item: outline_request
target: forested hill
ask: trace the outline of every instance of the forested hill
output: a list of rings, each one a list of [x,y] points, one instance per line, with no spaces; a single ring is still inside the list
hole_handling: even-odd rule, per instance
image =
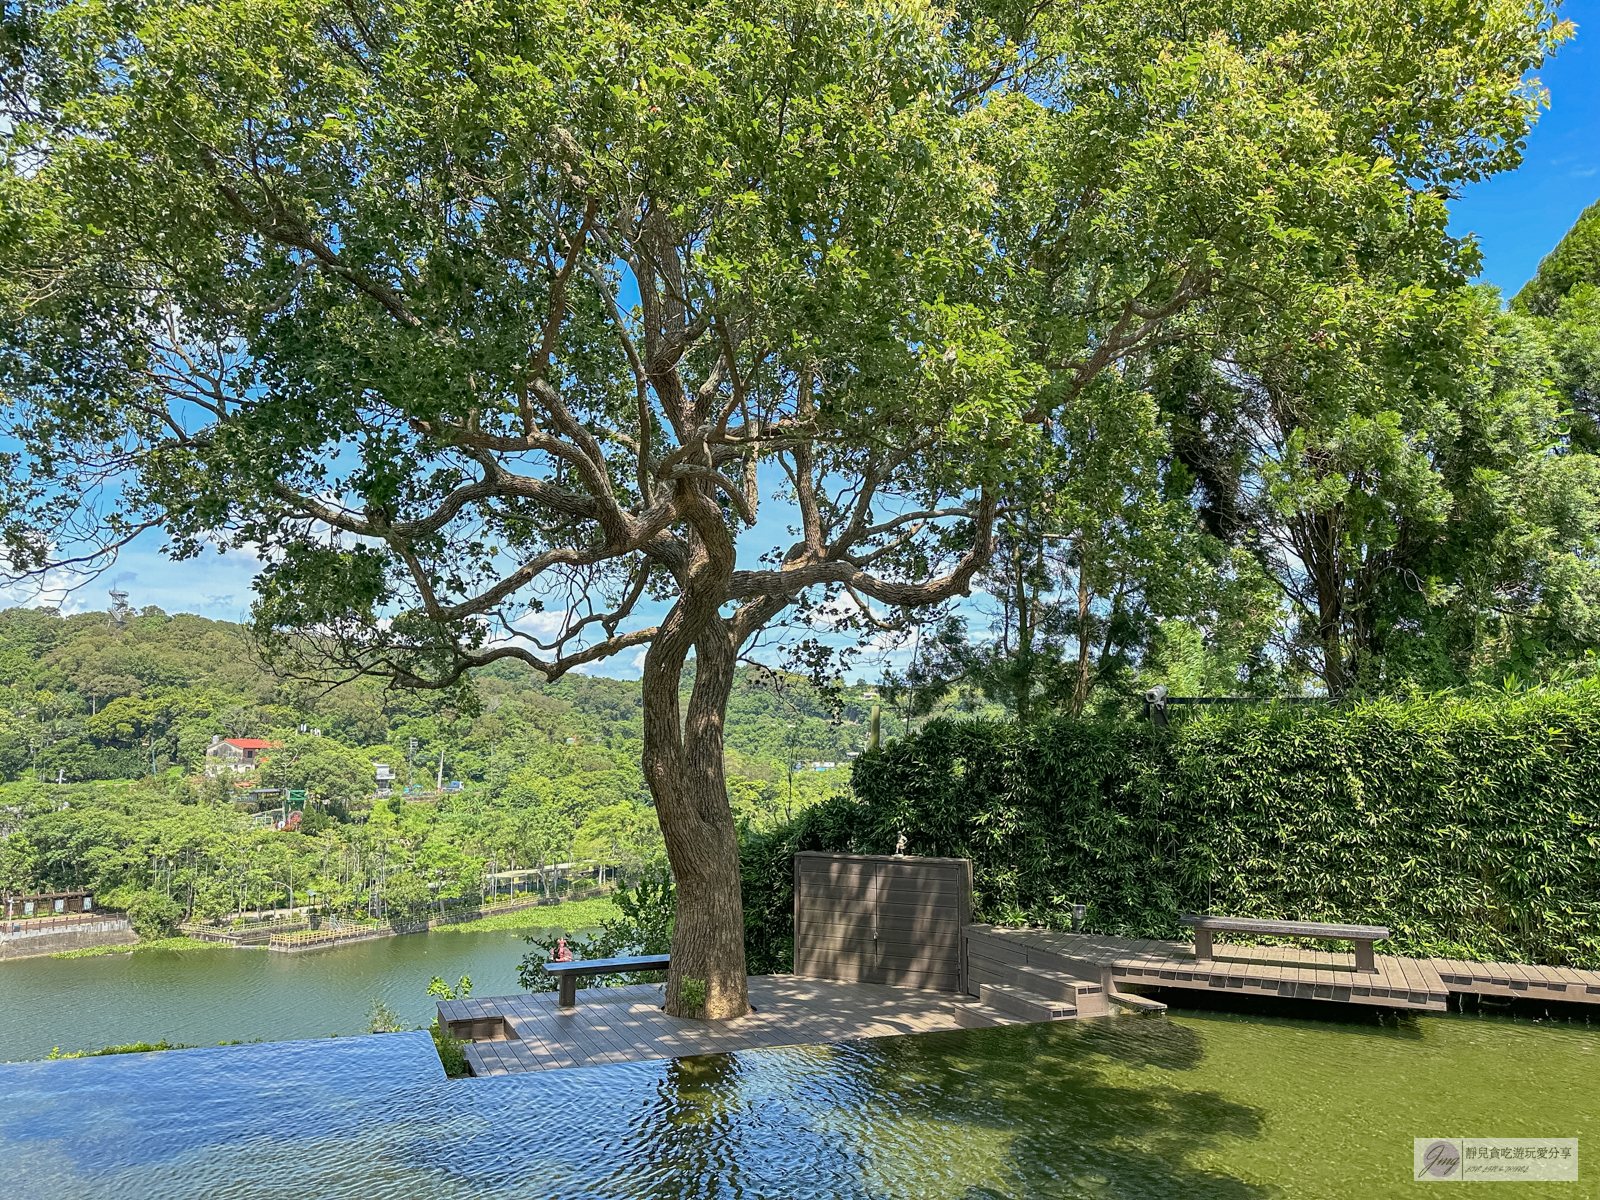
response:
[[[634,868],[660,856],[661,836],[640,766],[642,708],[639,683],[573,675],[549,685],[517,665],[498,665],[476,676],[480,712],[453,712],[436,694],[390,690],[366,680],[324,693],[262,669],[241,626],[148,608],[121,615],[9,609],[0,618],[0,890],[23,893],[87,887],[108,907],[130,909],[143,933],[162,937],[184,916],[209,918],[285,902],[290,879],[314,891],[331,911],[366,917],[397,916],[478,893],[486,870],[585,859]],[[733,693],[727,739],[728,793],[735,816],[745,828],[766,829],[848,784],[848,758],[867,738],[870,693],[857,688],[832,707],[800,677],[744,671]],[[247,776],[203,778],[205,748],[217,737],[261,736],[282,744]],[[298,829],[278,831],[251,815],[278,805],[254,788],[304,788],[314,802]],[[374,762],[388,763],[404,787],[411,739],[418,796],[374,801]],[[444,779],[463,781],[465,790],[434,796],[442,753]]]
[[[548,750],[583,759],[589,770],[637,770],[642,709],[638,682],[570,675],[551,685],[517,664],[499,664],[475,676],[482,711],[470,717],[450,710],[433,694],[387,690],[378,682],[362,681],[327,692],[267,672],[253,655],[243,626],[186,614],[169,615],[154,607],[118,619],[103,611],[62,616],[54,610],[13,608],[0,613],[0,772],[6,780],[62,778],[67,782],[196,773],[213,736],[277,738],[302,755],[319,755],[353,787],[357,769],[370,780],[370,762],[387,761],[403,775],[412,738],[417,780],[432,783],[443,751],[445,778],[477,783],[514,767],[532,753]],[[837,712],[802,679],[743,670],[730,706],[727,740],[730,772],[769,783],[787,775],[789,762],[842,761],[864,744],[870,703],[861,688],[849,691]],[[299,738],[300,726],[321,730],[321,739]]]

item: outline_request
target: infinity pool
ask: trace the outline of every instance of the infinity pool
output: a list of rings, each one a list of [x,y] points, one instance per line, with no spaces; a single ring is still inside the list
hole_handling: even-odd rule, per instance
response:
[[[1190,1012],[953,1033],[481,1080],[445,1081],[425,1033],[394,1034],[0,1066],[0,1196],[43,1200],[209,1198],[441,1198],[736,1198],[1205,1200],[1409,1197],[1413,1136],[1577,1136],[1583,1154],[1600,1154],[1600,1033],[1581,1021],[1457,1015],[1401,1018],[1352,1013],[1342,1022],[1223,1012]],[[1486,1184],[1525,1199],[1600,1195],[1592,1166],[1579,1184]]]

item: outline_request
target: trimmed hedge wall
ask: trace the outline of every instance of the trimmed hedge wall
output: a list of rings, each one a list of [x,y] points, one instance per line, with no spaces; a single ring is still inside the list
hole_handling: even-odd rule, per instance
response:
[[[1089,930],[1133,936],[1180,937],[1179,911],[1388,925],[1390,953],[1600,967],[1600,685],[1472,700],[1446,696],[1332,709],[1254,708],[1180,718],[1164,733],[1141,723],[1054,722],[1023,729],[1007,724],[945,721],[856,761],[853,799],[838,796],[744,847],[745,897],[752,970],[784,970],[792,959],[792,853],[803,848],[890,854],[902,830],[912,854],[965,856],[974,860],[979,920],[1064,926],[1071,903],[1087,904]]]

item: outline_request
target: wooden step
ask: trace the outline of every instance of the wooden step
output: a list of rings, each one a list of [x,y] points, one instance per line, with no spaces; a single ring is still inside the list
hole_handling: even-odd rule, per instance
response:
[[[964,1028],[974,1029],[1025,1024],[1029,1022],[1010,1013],[988,1005],[977,1003],[954,1005],[953,1012],[956,1022]]]
[[[1167,1004],[1148,997],[1124,991],[1114,991],[1108,998],[1111,1004],[1118,1005],[1144,1013],[1158,1013],[1167,1011]]]
[[[1078,1014],[1077,1006],[1064,1000],[1047,997],[1019,986],[1008,985],[982,984],[980,990],[980,999],[984,1005],[996,1008],[1025,1020],[1035,1022],[1075,1018]]]
[[[1104,989],[1100,983],[1086,980],[1061,971],[1039,966],[1016,967],[1013,973],[1017,985],[1045,997],[1062,1000],[1075,1004],[1083,997],[1102,993]]]

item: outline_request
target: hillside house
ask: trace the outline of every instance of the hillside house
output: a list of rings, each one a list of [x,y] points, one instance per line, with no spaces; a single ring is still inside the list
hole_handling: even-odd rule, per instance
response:
[[[243,738],[224,739],[217,735],[206,751],[205,773],[210,777],[230,772],[241,772],[253,770],[258,766],[265,752],[279,748],[281,744],[263,739]]]

